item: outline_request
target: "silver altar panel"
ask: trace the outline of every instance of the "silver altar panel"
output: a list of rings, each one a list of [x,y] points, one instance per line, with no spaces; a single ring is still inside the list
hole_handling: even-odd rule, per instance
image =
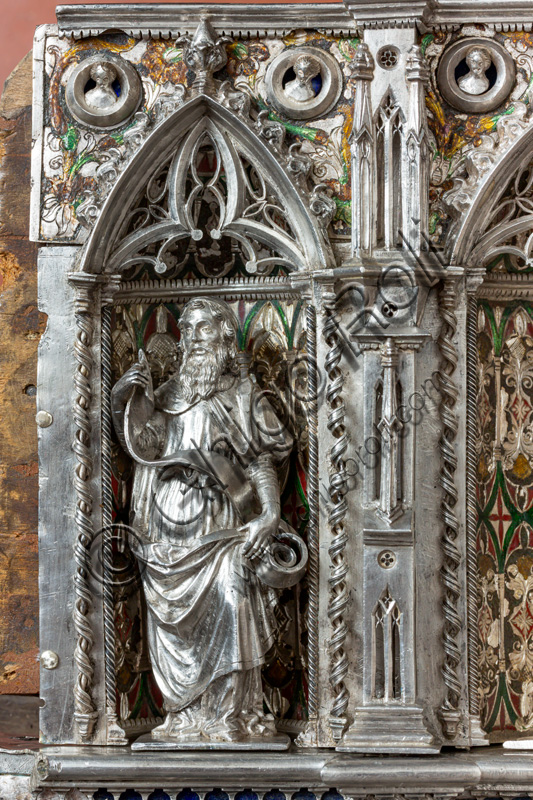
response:
[[[363,782],[350,753],[435,754],[443,745],[463,748],[488,742],[481,728],[482,670],[493,671],[494,645],[479,650],[482,635],[494,642],[496,621],[478,615],[480,586],[476,508],[476,293],[487,269],[502,256],[510,275],[486,289],[489,298],[530,296],[521,275],[531,263],[530,164],[533,140],[529,96],[533,63],[528,31],[504,29],[524,24],[523,4],[381,3],[347,1],[345,7],[215,8],[207,20],[196,6],[145,6],[134,20],[129,7],[62,7],[57,26],[40,27],[36,38],[32,238],[44,243],[40,260],[40,307],[50,318],[40,349],[39,380],[43,743],[122,745],[157,728],[149,748],[199,747],[199,742],[158,742],[164,715],[184,712],[169,687],[179,680],[155,646],[150,587],[142,574],[132,593],[111,580],[118,557],[130,552],[125,531],[141,498],[138,467],[155,469],[161,456],[203,475],[188,491],[201,499],[213,489],[180,437],[154,437],[154,452],[141,453],[125,443],[130,428],[112,427],[113,386],[146,358],[155,394],[187,374],[177,357],[184,308],[192,298],[211,299],[235,316],[233,364],[226,368],[252,394],[261,388],[292,427],[291,466],[248,478],[264,510],[276,511],[279,499],[305,541],[310,559],[296,586],[280,583],[276,624],[264,641],[263,699],[282,736],[289,733],[300,751],[330,748],[330,786],[353,768],[345,784],[358,795]],[[515,716],[503,730],[527,732],[530,681],[522,669]],[[474,12],[483,23],[481,64],[469,64]],[[477,104],[493,66],[496,76],[484,100],[504,109],[488,123]],[[178,482],[150,497],[186,512],[191,499],[178,501]],[[498,672],[509,685],[504,618],[499,615]],[[472,762],[456,756],[453,792],[472,780]],[[205,517],[206,535],[236,535],[237,521],[230,513],[222,526]],[[93,68],[112,111],[91,106]],[[243,603],[243,631],[262,616],[253,603]],[[451,116],[441,97],[460,98],[463,122]],[[132,411],[132,444],[149,419]],[[243,742],[202,741],[202,746],[242,750]],[[228,609],[245,584],[228,579]],[[153,412],[180,417],[182,405],[172,403]],[[206,436],[198,451],[213,457],[217,443]],[[499,569],[498,602],[505,605],[506,575]],[[230,405],[243,401],[227,387],[219,395]],[[142,764],[155,765],[158,754],[141,751]],[[458,53],[464,54],[464,75],[456,74]],[[426,774],[418,759],[413,785]],[[245,471],[265,454],[243,460]],[[112,98],[113,74],[122,89]],[[231,568],[243,566],[236,548]],[[238,627],[226,631],[228,649]],[[143,532],[155,537],[153,519]],[[303,28],[291,33],[296,14]]]

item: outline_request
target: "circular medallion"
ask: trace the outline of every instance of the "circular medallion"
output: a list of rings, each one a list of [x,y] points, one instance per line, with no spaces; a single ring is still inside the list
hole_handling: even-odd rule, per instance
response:
[[[321,49],[309,47],[289,48],[279,54],[268,66],[266,77],[267,96],[277,110],[290,118],[300,120],[320,117],[328,113],[338,100],[342,89],[343,81],[342,72],[335,58]]]
[[[390,550],[382,550],[378,555],[377,559],[380,566],[384,569],[391,569],[396,563],[396,555]]]
[[[128,61],[107,55],[95,55],[84,59],[72,72],[68,80],[66,90],[66,103],[73,116],[80,122],[99,128],[109,128],[119,126],[135,112],[141,99],[141,84],[137,72]]]
[[[392,70],[398,66],[400,55],[398,48],[392,45],[388,45],[383,47],[378,51],[376,59],[380,67],[386,70]]]
[[[452,106],[461,111],[473,113],[482,113],[496,109],[507,99],[514,85],[515,79],[515,65],[511,56],[503,46],[493,40],[473,37],[457,41],[445,50],[440,60],[437,74],[438,86],[445,100]]]

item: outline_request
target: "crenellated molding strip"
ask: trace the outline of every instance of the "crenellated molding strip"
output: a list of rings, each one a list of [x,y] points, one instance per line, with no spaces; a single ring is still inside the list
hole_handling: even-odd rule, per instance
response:
[[[531,274],[527,273],[489,273],[481,285],[477,292],[477,296],[482,299],[486,299],[504,302],[515,299],[528,300],[533,300],[533,282]]]
[[[196,30],[202,11],[208,14],[210,22],[217,33],[243,38],[259,38],[263,36],[284,36],[293,31],[298,19],[298,27],[322,30],[335,35],[353,36],[355,31],[354,22],[349,12],[342,3],[267,5],[212,4],[201,6],[194,4],[155,3],[142,5],[121,4],[111,5],[61,5],[56,11],[60,36],[72,36],[77,39],[95,36],[109,29],[119,29],[136,38],[172,38],[185,34],[192,34]]]
[[[381,2],[374,0],[344,0],[358,27],[365,29],[408,28],[417,27],[422,30],[430,28],[447,28],[468,23],[482,23],[493,26],[499,30],[508,30],[531,29],[531,3],[526,0],[466,0],[415,0],[411,2],[399,2],[395,0],[385,0]]]
[[[245,5],[236,4],[206,5],[159,3],[147,5],[109,4],[59,5],[56,11],[59,35],[81,39],[98,35],[107,30],[118,29],[138,39],[155,38],[168,39],[195,32],[201,11],[208,14],[212,25],[218,34],[244,38],[253,38],[267,36],[285,36],[294,30],[296,18],[299,28],[315,29],[339,36],[353,37],[358,30],[371,29],[440,28],[445,29],[467,23],[483,23],[501,31],[532,30],[531,5],[527,0],[489,0],[485,3],[480,0],[415,0],[409,3],[395,0],[345,0],[345,3],[316,3]]]
[[[243,298],[254,299],[269,299],[274,293],[286,299],[299,299],[300,291],[293,286],[289,278],[267,276],[263,277],[250,276],[231,279],[213,278],[188,280],[170,279],[123,282],[114,297],[115,303],[143,303],[155,300],[175,301],[188,299],[197,296],[199,291],[206,295],[223,297],[227,301]]]

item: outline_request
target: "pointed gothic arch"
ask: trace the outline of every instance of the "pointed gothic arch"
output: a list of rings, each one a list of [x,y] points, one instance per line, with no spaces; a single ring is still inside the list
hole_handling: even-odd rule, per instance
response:
[[[450,263],[460,265],[472,262],[472,266],[478,266],[492,247],[496,245],[500,231],[487,236],[487,232],[494,217],[494,212],[506,190],[512,177],[521,169],[522,165],[533,158],[533,126],[527,126],[495,165],[487,170],[476,191],[470,204],[454,232],[453,245],[450,256]],[[515,224],[516,233],[527,227],[533,227],[533,215],[531,218]],[[478,247],[483,239],[483,247]]]
[[[312,211],[313,197],[292,179],[283,160],[283,154],[262,140],[250,122],[206,95],[200,95],[187,102],[157,127],[147,138],[111,190],[85,246],[80,265],[81,270],[88,273],[119,273],[136,259],[144,246],[158,242],[176,241],[187,236],[197,240],[204,234],[197,228],[192,209],[193,199],[207,189],[218,204],[216,223],[209,231],[213,240],[229,235],[242,245],[248,259],[248,271],[268,274],[272,262],[281,263],[290,270],[304,271],[334,266],[334,258],[327,236]],[[150,223],[128,231],[128,217],[140,197],[149,190],[150,182],[168,167],[166,185],[168,193],[166,209],[160,209],[158,196],[153,200],[158,209]],[[202,143],[210,142],[216,154],[217,165],[211,180],[205,186],[197,175],[194,160]],[[256,258],[257,244],[271,251],[272,257]],[[154,264],[158,273],[164,271],[159,262]]]

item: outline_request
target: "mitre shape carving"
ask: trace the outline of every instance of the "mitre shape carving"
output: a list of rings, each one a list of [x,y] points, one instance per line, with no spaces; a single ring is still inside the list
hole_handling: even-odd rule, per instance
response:
[[[224,66],[227,61],[227,55],[224,44],[231,41],[230,37],[217,35],[207,18],[202,18],[193,36],[184,36],[177,39],[177,44],[184,44],[184,62],[196,73],[192,88],[194,94],[207,93],[214,90],[213,74]]]

